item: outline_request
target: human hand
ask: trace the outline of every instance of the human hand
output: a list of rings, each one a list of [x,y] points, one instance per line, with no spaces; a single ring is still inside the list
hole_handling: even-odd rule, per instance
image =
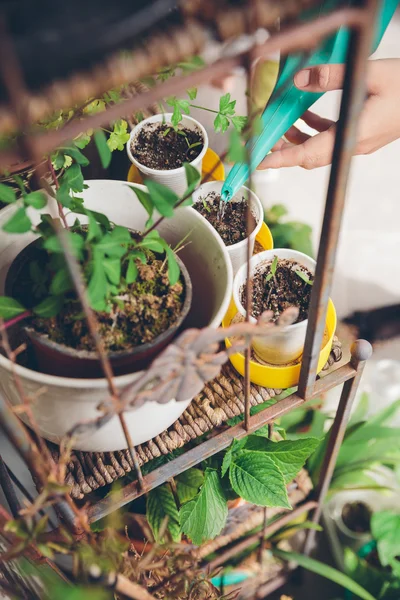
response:
[[[400,137],[400,59],[386,59],[369,61],[367,76],[367,87],[368,97],[363,108],[358,129],[358,139],[354,154],[359,155],[372,153]],[[285,140],[280,140],[257,168],[261,169],[300,166],[306,169],[312,169],[330,164],[336,131],[335,122],[320,116],[308,110],[301,119],[318,133],[312,136],[302,132],[293,125],[285,134]],[[294,84],[300,89],[312,92],[323,92],[341,89],[344,75],[344,66],[336,64],[318,66],[300,71],[294,76]]]

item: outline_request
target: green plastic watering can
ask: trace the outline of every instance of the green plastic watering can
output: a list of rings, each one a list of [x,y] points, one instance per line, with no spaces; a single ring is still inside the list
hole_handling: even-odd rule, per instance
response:
[[[293,83],[293,76],[299,69],[320,64],[337,64],[345,61],[349,38],[349,29],[342,27],[330,37],[325,39],[320,47],[310,55],[309,59],[304,64],[302,53],[297,53],[286,57],[280,66],[278,80],[270,99],[261,117],[261,133],[250,140],[246,146],[250,152],[251,160],[250,165],[246,163],[236,163],[230,171],[222,188],[221,197],[224,201],[229,201],[246,181],[276,143],[285,133],[322,94],[298,90]],[[377,22],[374,42],[372,52],[376,50],[391,19],[398,5],[398,0],[381,0],[380,12]],[[324,0],[318,7],[304,12],[301,17],[305,21],[330,11],[338,4],[338,0]],[[357,0],[348,0],[347,6],[358,6]]]

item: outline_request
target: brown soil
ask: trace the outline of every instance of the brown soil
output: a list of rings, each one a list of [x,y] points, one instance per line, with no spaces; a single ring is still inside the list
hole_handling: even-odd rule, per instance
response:
[[[312,273],[294,260],[280,259],[277,264],[275,275],[267,281],[266,280],[271,271],[272,260],[266,264],[260,265],[253,276],[252,285],[253,289],[252,310],[252,314],[256,319],[264,312],[271,309],[274,313],[272,321],[276,322],[283,311],[292,306],[299,307],[299,315],[295,323],[300,322],[307,318],[312,286],[304,281],[295,271],[301,271],[312,283],[313,279]],[[245,286],[243,285],[240,291],[241,299],[243,306],[245,303]]]
[[[176,132],[171,125],[163,124],[148,123],[141,128],[136,137],[132,140],[131,147],[131,151],[134,158],[141,164],[149,168],[160,170],[170,170],[182,167],[185,162],[192,162],[202,151],[204,144],[203,136],[199,130],[191,130],[181,126]]]
[[[366,533],[370,531],[370,523],[372,512],[368,505],[362,502],[352,502],[344,505],[342,511],[342,518],[345,525],[352,531],[358,533]]]
[[[206,197],[200,198],[194,207],[201,215],[207,219],[220,235],[226,246],[232,245],[246,239],[246,224],[247,202],[244,197],[239,201],[232,201],[225,203],[223,214],[221,216],[220,203],[220,194],[211,191]],[[256,219],[252,214],[252,232],[256,226]]]
[[[184,286],[181,281],[170,287],[166,267],[162,260],[156,257],[153,253],[149,253],[148,263],[143,265],[137,260],[138,274],[137,281],[128,286],[125,291],[118,296],[119,304],[114,304],[110,313],[102,312],[97,313],[100,331],[106,350],[111,352],[127,350],[140,345],[150,342],[174,324],[179,317],[182,309],[184,298]],[[50,319],[34,318],[32,324],[37,331],[47,334],[51,340],[79,350],[94,351],[95,347],[87,326],[86,320],[82,316],[80,305],[75,299],[71,299],[57,316]]]

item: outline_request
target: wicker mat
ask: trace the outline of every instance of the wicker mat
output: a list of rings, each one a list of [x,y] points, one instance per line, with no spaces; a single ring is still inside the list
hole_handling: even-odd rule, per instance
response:
[[[231,418],[244,413],[244,392],[243,379],[229,363],[223,367],[220,375],[205,386],[202,392],[196,397],[182,415],[170,428],[146,443],[136,447],[140,466],[153,459],[167,454],[219,426]],[[128,450],[114,452],[100,453],[74,451],[67,466],[66,482],[71,488],[71,496],[75,499],[82,499],[86,495],[119,479],[134,469]],[[266,388],[251,384],[250,402],[252,407],[261,404],[277,396],[282,390]],[[335,336],[331,353],[324,371],[342,358],[341,342]],[[48,443],[55,460],[59,457],[58,446]]]

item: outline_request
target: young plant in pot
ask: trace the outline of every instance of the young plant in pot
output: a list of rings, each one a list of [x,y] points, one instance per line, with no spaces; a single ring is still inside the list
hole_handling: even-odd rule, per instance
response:
[[[131,373],[145,367],[177,332],[189,311],[192,294],[190,277],[183,263],[172,249],[152,226],[151,216],[154,208],[151,194],[142,193],[141,200],[145,202],[150,216],[147,223],[148,233],[137,232],[112,224],[104,214],[86,209],[81,199],[70,196],[69,211],[83,215],[88,224],[82,224],[77,218],[65,233],[70,250],[80,264],[91,308],[96,312],[101,336],[115,374]],[[34,348],[39,369],[43,372],[64,376],[85,377],[102,377],[94,341],[91,336],[66,263],[62,246],[56,233],[58,223],[48,214],[42,214],[40,223],[33,231],[40,236],[24,249],[14,261],[7,275],[6,286],[7,296],[0,298],[0,314],[5,318],[13,318],[9,325],[23,318],[24,327]],[[44,193],[38,192],[24,197],[25,204],[43,208],[47,205]],[[173,207],[169,206],[164,212],[173,214]],[[24,219],[30,220],[23,206]],[[83,187],[83,180],[76,186]],[[21,230],[26,231],[25,221]],[[168,204],[168,196],[163,200]]]
[[[234,275],[246,261],[248,239],[246,234],[247,228],[247,212],[248,204],[250,204],[251,233],[249,237],[251,246],[251,253],[253,252],[255,239],[263,224],[263,209],[258,197],[246,187],[242,187],[236,195],[228,202],[221,203],[221,193],[223,182],[204,182],[193,195],[195,209],[206,218],[219,234],[227,247],[228,253],[231,259]]]
[[[251,321],[255,322],[265,313],[270,314],[272,322],[279,322],[281,315],[290,307],[298,308],[298,315],[295,322],[289,325],[281,327],[265,336],[258,336],[253,339],[252,346],[258,358],[266,363],[280,365],[289,363],[299,358],[303,350],[307,324],[307,319],[315,266],[315,261],[308,256],[299,252],[285,249],[278,249],[264,252],[252,257],[250,266],[251,272],[252,306]],[[234,280],[234,300],[239,313],[245,316],[247,273],[246,265],[242,265]]]

